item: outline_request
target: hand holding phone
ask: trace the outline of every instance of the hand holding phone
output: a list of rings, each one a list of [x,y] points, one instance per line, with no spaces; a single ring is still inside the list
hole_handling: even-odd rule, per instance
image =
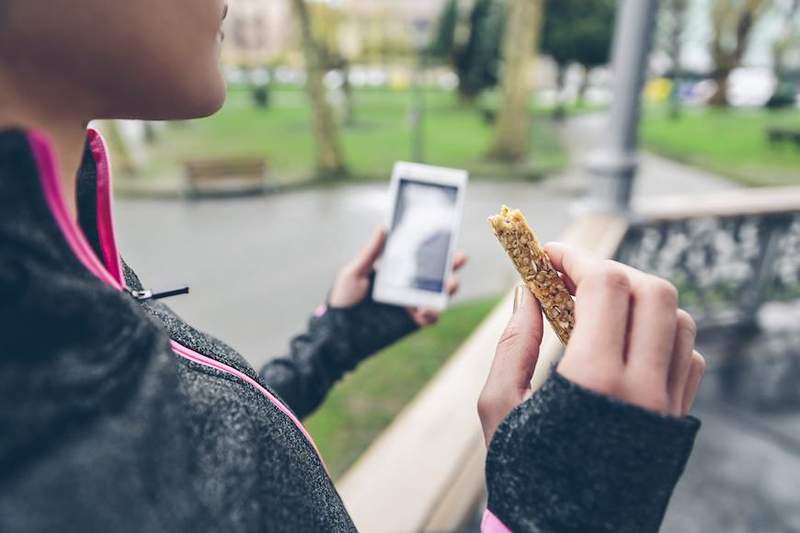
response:
[[[387,225],[389,232],[373,290],[373,299],[384,303],[441,310],[445,308],[448,302],[447,277],[451,269],[463,208],[463,200],[468,178],[466,171],[401,162],[395,165],[390,188],[391,207],[389,211]]]

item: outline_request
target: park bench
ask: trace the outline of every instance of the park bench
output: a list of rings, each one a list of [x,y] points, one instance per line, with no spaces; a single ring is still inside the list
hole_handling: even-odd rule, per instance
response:
[[[260,158],[222,158],[220,159],[203,159],[189,160],[185,162],[186,189],[187,195],[191,197],[204,196],[218,196],[256,194],[261,194],[268,190],[267,174],[268,170],[268,163],[266,159]]]
[[[800,128],[796,129],[788,128],[773,127],[766,130],[768,141],[770,145],[774,145],[785,142],[790,142],[795,144],[798,149],[800,149]]]

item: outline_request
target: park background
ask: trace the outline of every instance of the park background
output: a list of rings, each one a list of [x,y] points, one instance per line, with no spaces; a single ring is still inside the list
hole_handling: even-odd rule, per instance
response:
[[[156,290],[189,283],[193,293],[170,304],[190,322],[234,345],[255,367],[286,351],[290,337],[302,331],[308,314],[323,301],[338,268],[356,252],[385,214],[388,177],[397,159],[468,169],[472,173],[460,246],[473,258],[463,275],[463,291],[436,327],[417,334],[366,363],[337,387],[319,411],[305,421],[335,478],[341,477],[444,365],[514,284],[515,276],[484,221],[504,202],[524,209],[544,241],[560,238],[589,208],[592,186],[608,135],[617,78],[611,64],[615,29],[621,3],[607,0],[231,0],[221,59],[230,94],[223,110],[208,119],[167,123],[119,121],[98,124],[109,142],[114,162],[119,224],[124,256]],[[658,6],[646,46],[646,65],[634,134],[640,143],[631,206],[682,194],[688,203],[696,195],[800,184],[800,0],[663,0]],[[670,531],[761,530],[789,531],[800,527],[800,512],[788,510],[800,487],[787,481],[790,472],[800,480],[800,423],[793,414],[800,401],[797,342],[791,339],[766,362],[753,360],[763,341],[750,341],[750,352],[737,355],[763,384],[753,416],[761,416],[765,396],[779,411],[781,430],[743,431],[741,449],[724,449],[732,461],[747,456],[768,465],[758,474],[744,465],[717,480],[707,472],[694,476],[664,526]],[[731,358],[710,354],[711,375]],[[698,495],[714,489],[723,494],[710,504]],[[709,333],[710,351],[730,349]],[[705,510],[707,522],[692,520]],[[734,498],[749,499],[740,509]]]

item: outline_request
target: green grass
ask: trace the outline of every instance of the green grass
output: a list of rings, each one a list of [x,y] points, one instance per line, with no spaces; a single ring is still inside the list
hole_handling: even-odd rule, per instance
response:
[[[800,151],[795,144],[788,143],[772,146],[767,142],[766,129],[772,126],[780,126],[800,129],[800,110],[790,110],[775,112],[760,110],[720,110],[714,109],[686,110],[680,120],[670,120],[665,108],[647,108],[642,127],[642,138],[648,149],[669,157],[715,172],[744,184],[754,186],[795,184],[800,183]]]
[[[445,313],[437,326],[420,332],[393,346],[364,363],[333,390],[321,408],[304,422],[318,445],[332,475],[337,477],[344,473],[382,430],[386,428],[397,414],[424,386],[497,303],[496,297],[457,305]]]
[[[281,87],[271,91],[271,108],[259,110],[252,105],[249,94],[241,89],[231,88],[227,103],[221,112],[207,119],[169,124],[151,150],[148,163],[139,172],[145,177],[180,176],[182,160],[201,157],[266,156],[271,162],[275,179],[284,184],[307,182],[314,174],[314,151],[310,110],[302,89]],[[477,109],[460,104],[454,93],[429,88],[425,94],[427,109],[424,122],[425,160],[430,164],[467,168],[479,176],[504,179],[513,178],[533,179],[562,168],[567,160],[554,125],[543,116],[534,122],[531,134],[531,155],[529,163],[514,167],[485,161],[494,128],[485,122]],[[355,123],[343,130],[343,145],[352,173],[351,180],[386,180],[394,162],[411,158],[412,133],[409,118],[413,95],[407,91],[364,89],[355,92]]]

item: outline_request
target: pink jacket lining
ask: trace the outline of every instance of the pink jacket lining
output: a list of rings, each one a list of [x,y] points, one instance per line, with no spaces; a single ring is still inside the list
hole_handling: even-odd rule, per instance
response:
[[[125,290],[125,284],[115,236],[111,200],[111,175],[106,146],[100,134],[93,128],[87,132],[90,149],[97,168],[97,201],[98,231],[104,264],[99,260],[76,223],[68,213],[60,181],[57,176],[55,155],[46,137],[39,132],[28,132],[28,139],[37,165],[46,202],[62,234],[78,260],[91,272],[104,282],[118,290]],[[171,339],[172,350],[179,356],[204,366],[209,367],[233,376],[254,387],[294,423],[322,459],[318,449],[311,436],[290,409],[264,387],[244,373],[188,348]]]

